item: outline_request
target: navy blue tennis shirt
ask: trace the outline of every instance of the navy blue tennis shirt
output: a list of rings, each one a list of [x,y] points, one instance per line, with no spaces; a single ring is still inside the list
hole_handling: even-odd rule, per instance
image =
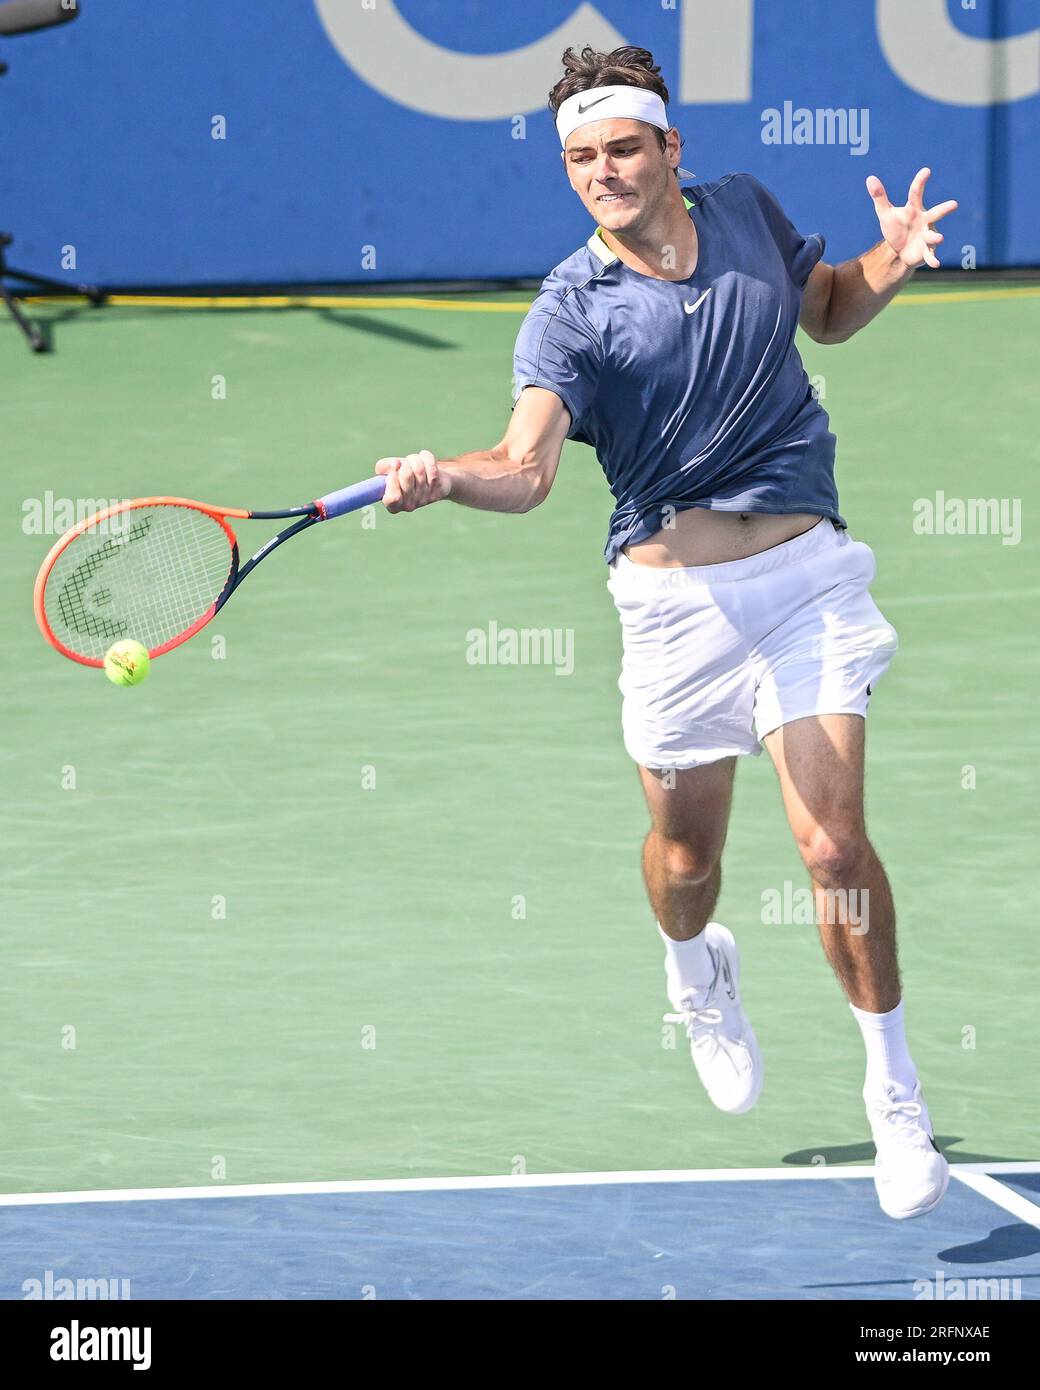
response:
[[[700,242],[694,275],[679,281],[655,279],[628,268],[595,232],[585,246],[551,271],[521,326],[514,353],[514,401],[527,385],[548,388],[562,399],[572,419],[568,437],[594,446],[616,502],[604,553],[611,564],[623,546],[650,538],[678,511],[694,507],[736,512],[816,513],[842,526],[834,477],[835,439],[827,415],[814,396],[794,342],[804,285],[826,247],[822,236],[799,234],[769,191],[751,175],[738,173],[681,190]]]

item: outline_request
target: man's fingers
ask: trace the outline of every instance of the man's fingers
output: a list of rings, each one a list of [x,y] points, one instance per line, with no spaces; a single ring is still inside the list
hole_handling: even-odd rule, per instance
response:
[[[947,215],[949,213],[957,209],[958,205],[957,200],[948,200],[928,210],[925,215],[928,222],[932,223]]]
[[[433,462],[433,455],[426,451],[404,457],[402,461],[400,480],[404,510],[411,511],[426,504],[430,499],[429,494],[430,486],[427,474],[426,458]]]
[[[415,506],[415,480],[413,472],[407,458],[402,461],[402,465],[396,476],[400,490],[400,509],[407,511],[413,510]]]
[[[910,186],[907,202],[912,206],[923,209],[923,191],[928,178],[931,172],[930,168],[924,167],[917,172]]]
[[[866,187],[869,194],[875,202],[889,206],[889,200],[884,185],[877,176],[871,175],[866,178]]]
[[[415,505],[424,505],[440,499],[444,492],[439,481],[439,472],[434,454],[427,449],[416,454],[408,456],[404,463],[410,466],[415,482],[414,494],[416,499]]]
[[[448,490],[437,466],[436,458],[431,451],[424,450],[404,457],[380,459],[375,466],[376,473],[386,476],[387,483],[383,498],[384,504],[390,512],[411,511],[444,498]]]
[[[933,246],[941,243],[944,239],[943,234],[930,230],[924,234],[924,239],[927,244]]]
[[[387,472],[387,482],[382,501],[388,510],[395,510],[399,504],[401,495],[398,483],[396,468]]]
[[[420,451],[414,458],[414,469],[417,479],[421,486],[432,490],[436,473],[436,461],[431,451]]]

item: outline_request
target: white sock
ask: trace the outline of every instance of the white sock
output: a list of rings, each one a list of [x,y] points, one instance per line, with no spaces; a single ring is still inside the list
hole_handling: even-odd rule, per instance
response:
[[[678,1007],[678,996],[692,989],[704,990],[711,984],[715,974],[715,963],[709,952],[703,929],[695,938],[683,941],[675,941],[665,933],[658,922],[658,930],[666,949],[666,970],[669,997],[674,1007]]]
[[[866,1048],[867,1058],[866,1083],[896,1087],[896,1100],[907,1100],[911,1097],[917,1078],[916,1069],[908,1051],[905,1035],[902,999],[895,1008],[884,1014],[871,1013],[860,1009],[850,1003],[849,1007],[859,1023]]]

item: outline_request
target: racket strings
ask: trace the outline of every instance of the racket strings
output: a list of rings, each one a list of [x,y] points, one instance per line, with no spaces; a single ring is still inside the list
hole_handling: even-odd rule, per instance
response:
[[[46,615],[54,633],[65,646],[81,655],[99,660],[114,641],[127,637],[139,641],[151,651],[185,632],[209,611],[227,584],[233,566],[232,542],[221,524],[208,514],[189,507],[168,504],[151,508],[137,508],[86,529],[61,552],[50,573],[45,590]]]

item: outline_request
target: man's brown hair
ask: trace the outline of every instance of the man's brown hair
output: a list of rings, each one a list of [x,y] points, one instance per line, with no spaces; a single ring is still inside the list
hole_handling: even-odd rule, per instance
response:
[[[568,48],[561,57],[565,72],[549,92],[549,105],[555,115],[563,102],[577,93],[608,85],[628,85],[653,92],[660,96],[667,107],[669,100],[669,90],[660,75],[660,69],[649,50],[626,45],[607,53],[597,51],[586,45],[579,54],[574,48]],[[665,148],[664,132],[654,128],[661,149]]]
[[[563,102],[574,94],[604,85],[629,85],[656,93],[668,105],[669,93],[651,53],[645,49],[626,45],[607,53],[599,52],[586,45],[579,53],[569,47],[563,54],[564,75],[549,92],[549,104],[555,115]]]

